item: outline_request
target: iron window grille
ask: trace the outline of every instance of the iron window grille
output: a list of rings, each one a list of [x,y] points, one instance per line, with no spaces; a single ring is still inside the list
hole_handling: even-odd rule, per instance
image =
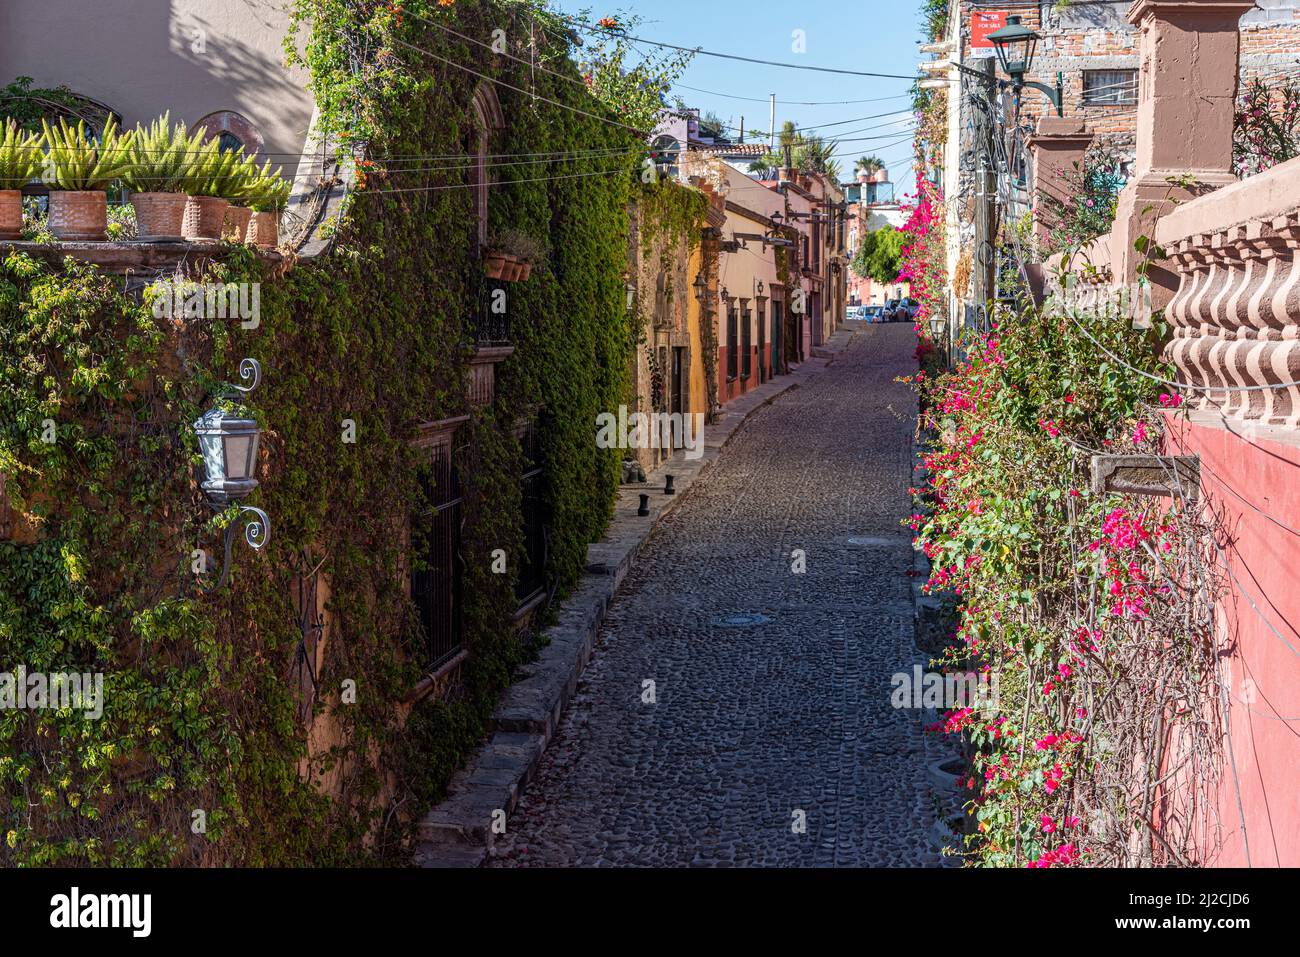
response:
[[[520,438],[524,459],[524,468],[521,476],[523,551],[516,587],[516,598],[520,608],[545,590],[547,553],[546,542],[546,530],[547,514],[544,495],[544,471],[540,431],[537,421],[532,421],[526,426]]]
[[[1083,105],[1088,106],[1102,106],[1131,105],[1137,103],[1137,70],[1084,70],[1083,75]]]
[[[752,327],[750,309],[746,306],[741,315],[741,344],[742,362],[741,379],[748,380],[752,375]]]
[[[737,341],[737,314],[735,304],[727,303],[727,381],[734,381],[737,377],[738,370]]]
[[[420,471],[421,502],[417,522],[413,523],[411,590],[430,671],[436,669],[457,655],[463,648],[462,596],[463,566],[461,555],[461,485],[450,442],[433,446],[431,462]]]

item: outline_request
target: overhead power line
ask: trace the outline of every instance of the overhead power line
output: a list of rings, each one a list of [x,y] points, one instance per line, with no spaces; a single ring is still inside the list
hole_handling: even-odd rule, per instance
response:
[[[614,32],[632,42],[699,55],[789,69],[868,77],[905,80],[912,82],[918,79],[914,74],[902,75],[800,64],[769,60],[707,50],[702,47],[687,47],[633,36],[622,30],[608,30],[602,27],[594,26],[572,18],[562,18],[567,22],[579,27],[589,33],[595,35]]]

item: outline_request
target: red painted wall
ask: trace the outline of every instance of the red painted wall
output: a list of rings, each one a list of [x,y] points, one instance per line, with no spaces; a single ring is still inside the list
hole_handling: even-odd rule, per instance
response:
[[[1300,719],[1300,661],[1300,446],[1238,434],[1216,425],[1197,425],[1168,414],[1167,440],[1171,454],[1200,454],[1202,503],[1219,516],[1228,543],[1220,542],[1237,583],[1228,577],[1218,599],[1225,680],[1230,680],[1229,711],[1232,755],[1225,749],[1218,804],[1219,837],[1205,836],[1206,863],[1218,866],[1246,866],[1248,845],[1250,866],[1300,866]]]

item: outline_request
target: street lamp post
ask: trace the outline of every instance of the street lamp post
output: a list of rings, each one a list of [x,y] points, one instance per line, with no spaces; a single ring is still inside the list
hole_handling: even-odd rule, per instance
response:
[[[988,40],[993,43],[1001,68],[1010,77],[1018,107],[1021,90],[1026,86],[1043,92],[1056,108],[1058,117],[1063,115],[1063,89],[1061,73],[1057,73],[1057,84],[1054,89],[1042,83],[1025,80],[1025,75],[1031,72],[1038,42],[1041,38],[1039,34],[1023,25],[1021,16],[1012,15],[1007,18],[1007,25],[989,35]]]

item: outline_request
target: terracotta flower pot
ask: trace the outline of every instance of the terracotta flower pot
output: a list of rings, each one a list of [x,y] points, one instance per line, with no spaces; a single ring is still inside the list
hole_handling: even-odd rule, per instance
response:
[[[246,241],[249,223],[253,212],[250,208],[231,205],[226,210],[223,234],[224,237],[238,243],[242,243]]]
[[[250,221],[247,236],[247,241],[261,248],[274,248],[278,245],[279,237],[278,233],[279,215],[277,211],[253,211]]]
[[[226,209],[229,204],[224,198],[203,196],[190,196],[186,199],[182,232],[184,239],[194,241],[215,241],[221,238]]]
[[[106,239],[107,221],[107,203],[106,192],[101,190],[75,191],[52,190],[49,194],[49,228],[58,239],[73,241],[101,241]]]
[[[532,264],[525,261],[526,262],[521,262],[521,273],[519,277],[519,281],[525,281],[530,278],[532,269]]]
[[[484,267],[486,275],[490,278],[499,279],[503,278],[507,264],[505,257],[499,254],[489,253],[484,260]]]
[[[22,226],[22,198],[21,190],[0,190],[0,239],[20,239]]]
[[[168,192],[138,192],[131,195],[131,203],[135,210],[138,241],[148,242],[181,241],[183,237],[183,227],[187,198],[184,193]]]

